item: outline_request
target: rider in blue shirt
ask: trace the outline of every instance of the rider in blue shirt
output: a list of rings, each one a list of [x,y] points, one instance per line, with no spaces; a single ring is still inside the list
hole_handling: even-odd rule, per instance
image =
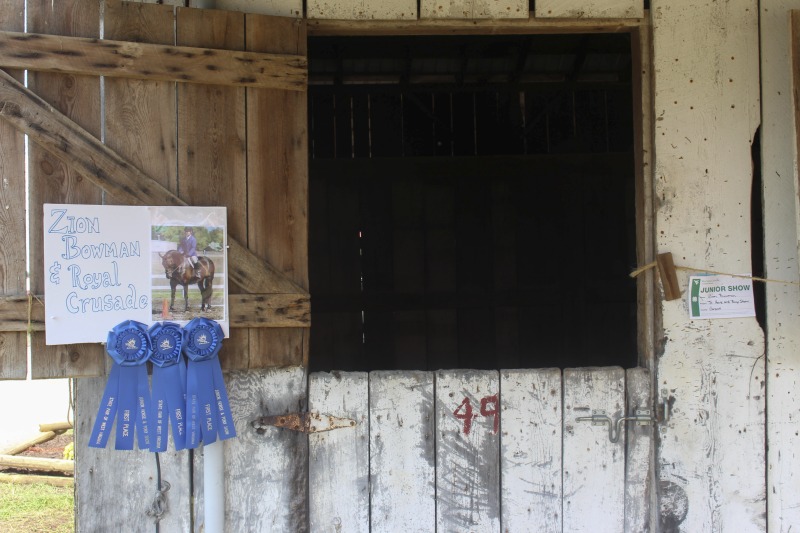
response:
[[[188,264],[194,267],[195,278],[199,278],[200,276],[196,246],[197,244],[193,228],[189,227],[184,227],[184,235],[181,239],[178,245],[177,250],[183,254]],[[185,266],[181,264],[181,274],[184,272]]]

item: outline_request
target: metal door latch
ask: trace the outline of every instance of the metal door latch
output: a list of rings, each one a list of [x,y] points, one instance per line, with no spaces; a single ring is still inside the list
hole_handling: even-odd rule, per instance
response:
[[[623,425],[628,421],[635,422],[638,426],[652,425],[655,421],[651,414],[651,411],[646,409],[636,409],[633,416],[624,416],[620,417],[615,421],[602,410],[593,410],[591,416],[576,417],[576,421],[589,421],[596,426],[608,424],[609,436],[610,443],[617,443],[620,437]]]
[[[251,426],[260,434],[264,434],[268,426],[283,428],[308,434],[322,432],[340,428],[352,427],[356,425],[356,421],[348,418],[341,418],[322,414],[315,412],[306,412],[304,413],[290,413],[282,415],[268,416],[259,417],[251,422]]]

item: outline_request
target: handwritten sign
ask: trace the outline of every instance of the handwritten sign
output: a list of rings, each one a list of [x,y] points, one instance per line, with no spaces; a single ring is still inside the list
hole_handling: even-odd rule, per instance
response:
[[[133,320],[147,324],[165,320],[184,324],[196,316],[205,316],[220,323],[227,337],[228,331],[227,302],[226,209],[218,207],[165,207],[44,204],[44,258],[46,343],[50,345],[105,341],[110,329],[124,320]],[[200,278],[189,278],[185,303],[182,284],[176,283],[175,303],[172,302],[172,282],[162,261],[163,255],[178,248],[187,229],[195,239],[197,255],[211,262],[211,275],[205,277],[208,310],[201,310]],[[182,271],[197,263],[181,261],[169,269]]]
[[[755,312],[751,278],[715,275],[701,276],[690,276],[689,304],[690,318],[695,319],[729,318],[748,317],[755,316]]]

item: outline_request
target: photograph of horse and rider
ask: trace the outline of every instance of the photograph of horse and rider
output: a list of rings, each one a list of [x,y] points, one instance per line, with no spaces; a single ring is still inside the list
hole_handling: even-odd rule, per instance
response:
[[[199,316],[221,321],[225,316],[224,301],[224,285],[226,276],[224,270],[224,228],[184,225],[174,226],[153,226],[151,231],[152,267],[152,283],[153,321],[165,320],[184,321]]]

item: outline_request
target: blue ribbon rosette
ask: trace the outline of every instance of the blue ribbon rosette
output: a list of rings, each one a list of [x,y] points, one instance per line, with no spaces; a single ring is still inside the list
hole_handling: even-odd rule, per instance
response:
[[[133,450],[135,432],[140,449],[150,449],[150,434],[148,424],[148,414],[150,410],[150,394],[146,364],[150,355],[151,345],[147,330],[147,326],[139,322],[128,320],[117,325],[108,333],[106,350],[114,361],[90,438],[89,447],[104,448],[108,440],[112,424],[116,418],[116,429],[115,450]]]
[[[236,436],[228,398],[218,357],[223,337],[223,331],[217,322],[201,317],[196,317],[185,326],[183,334],[183,349],[188,359],[187,374],[187,403],[188,417],[186,447],[190,449],[198,447],[199,443],[210,444],[216,441],[218,435],[221,441]]]
[[[167,450],[168,442],[168,429],[171,422],[174,445],[176,450],[185,449],[186,427],[186,368],[182,355],[183,335],[180,325],[172,322],[155,323],[148,331],[152,346],[150,360],[153,364],[152,383],[151,419],[154,424],[151,446],[152,452],[162,452]]]

